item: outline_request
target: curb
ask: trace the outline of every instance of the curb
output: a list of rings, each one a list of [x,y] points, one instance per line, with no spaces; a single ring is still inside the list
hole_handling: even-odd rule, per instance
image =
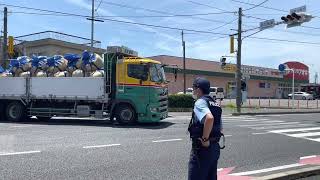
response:
[[[285,111],[283,112],[265,112],[249,113],[232,113],[233,116],[248,115],[252,116],[257,115],[263,115],[278,114],[305,114],[320,113],[320,111]]]
[[[288,171],[286,172],[278,173],[261,177],[258,177],[252,179],[254,180],[295,180],[299,179],[313,176],[320,175],[320,166],[315,166],[313,167],[303,168],[301,169]]]

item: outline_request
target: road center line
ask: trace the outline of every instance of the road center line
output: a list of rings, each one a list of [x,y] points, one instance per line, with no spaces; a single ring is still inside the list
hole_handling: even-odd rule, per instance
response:
[[[156,140],[152,141],[153,143],[166,142],[176,141],[180,141],[183,139],[169,139],[165,140]]]
[[[25,151],[23,152],[12,152],[4,153],[0,153],[0,156],[4,156],[15,155],[30,154],[36,153],[40,153],[42,151]]]
[[[293,164],[280,166],[269,168],[257,170],[244,172],[230,174],[230,175],[235,176],[245,176],[250,175],[263,173],[268,172],[279,170],[287,169],[295,167],[303,166],[305,164],[301,164],[295,163],[297,164]]]
[[[122,144],[108,144],[106,145],[98,145],[90,146],[86,146],[82,147],[85,149],[96,148],[111,147],[115,146],[119,146]]]

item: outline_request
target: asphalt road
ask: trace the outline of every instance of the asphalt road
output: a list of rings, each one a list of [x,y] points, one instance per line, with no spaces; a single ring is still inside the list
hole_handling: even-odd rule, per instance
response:
[[[190,120],[189,113],[173,113],[171,117],[157,124],[141,125],[123,127],[103,121],[60,119],[56,119],[46,122],[35,122],[18,123],[0,122],[0,179],[10,180],[15,179],[23,180],[32,179],[122,179],[169,179],[179,180],[186,179],[188,158],[190,149],[190,143],[186,129]],[[320,114],[305,114],[301,115],[292,115],[248,116],[232,117],[224,114],[224,132],[226,136],[226,148],[222,151],[219,163],[219,179],[227,179],[229,175],[237,179],[241,176],[242,178],[267,175],[273,173],[305,167],[320,163],[320,135]]]

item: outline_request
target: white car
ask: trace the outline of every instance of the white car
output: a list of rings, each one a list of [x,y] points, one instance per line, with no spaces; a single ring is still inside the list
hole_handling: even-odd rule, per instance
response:
[[[310,100],[313,100],[314,99],[313,95],[305,92],[294,92],[294,99]],[[288,94],[288,98],[291,99],[292,99],[292,94]]]
[[[187,88],[186,90],[186,94],[191,95],[193,94],[193,88]],[[184,94],[184,92],[179,92],[176,94]]]
[[[220,99],[222,101],[224,98],[224,89],[220,87],[210,87],[210,91],[209,95],[215,99]]]

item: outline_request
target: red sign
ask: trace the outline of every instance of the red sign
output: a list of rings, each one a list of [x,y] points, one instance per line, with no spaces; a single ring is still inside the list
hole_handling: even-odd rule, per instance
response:
[[[283,64],[289,69],[293,69],[295,73],[295,78],[296,80],[300,80],[309,81],[309,67],[306,65],[302,63],[294,61],[290,61]],[[285,79],[292,79],[293,77],[292,71],[286,71],[286,74],[284,76]]]

